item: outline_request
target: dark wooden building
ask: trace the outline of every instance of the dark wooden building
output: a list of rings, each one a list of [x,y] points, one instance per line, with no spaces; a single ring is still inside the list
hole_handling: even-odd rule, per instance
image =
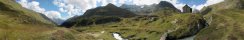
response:
[[[187,5],[186,4],[183,8],[183,13],[192,13],[192,8]]]

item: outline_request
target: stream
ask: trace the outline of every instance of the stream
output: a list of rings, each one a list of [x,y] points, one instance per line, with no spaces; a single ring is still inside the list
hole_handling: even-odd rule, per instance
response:
[[[197,36],[194,36],[196,35],[188,37],[181,39],[177,39],[180,40],[195,40],[193,39]]]
[[[121,37],[119,33],[112,33],[113,37],[117,40],[127,40],[129,39],[125,39]],[[195,40],[193,39],[197,36],[194,36],[196,35],[188,37],[181,39],[176,39],[179,40]],[[164,35],[163,34],[160,40],[166,40],[167,34],[166,32]]]
[[[113,37],[117,40],[129,40],[127,39],[121,38],[123,37],[119,35],[121,34],[114,32],[116,33],[112,33]]]

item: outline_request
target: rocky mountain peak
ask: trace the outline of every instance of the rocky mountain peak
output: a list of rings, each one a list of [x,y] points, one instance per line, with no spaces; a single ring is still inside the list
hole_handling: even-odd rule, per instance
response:
[[[113,5],[115,4],[110,3],[108,4],[104,7],[111,8],[116,8],[118,6]]]
[[[177,9],[174,5],[169,2],[165,1],[162,1],[157,5],[159,9],[168,10],[172,10],[176,12],[180,12],[181,11]]]
[[[175,8],[174,5],[166,1],[162,1],[157,5],[161,7],[162,7]]]

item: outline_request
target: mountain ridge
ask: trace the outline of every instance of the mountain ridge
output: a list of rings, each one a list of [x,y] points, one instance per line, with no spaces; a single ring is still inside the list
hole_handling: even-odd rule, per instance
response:
[[[62,24],[60,25],[63,26],[72,26],[76,24],[74,23],[79,23],[77,24],[75,25],[81,25],[86,26],[84,25],[98,24],[110,22],[116,22],[121,20],[121,18],[127,18],[136,16],[137,15],[129,11],[118,7],[110,3],[108,5],[101,7],[99,7],[92,9],[87,10],[83,15],[74,17],[69,19]],[[76,22],[77,21],[79,22]]]
[[[244,5],[243,0],[225,0],[225,1],[218,4],[215,4],[204,8],[198,12],[190,12],[191,7],[186,7],[187,12],[181,12],[170,3],[165,1],[160,2],[159,4],[149,5],[144,5],[144,7],[132,5],[128,5],[124,5],[124,7],[118,7],[110,3],[108,5],[87,10],[88,11],[84,13],[84,15],[72,17],[60,25],[55,25],[49,18],[44,15],[22,7],[13,0],[0,0],[0,39],[5,40],[115,40],[113,33],[120,34],[118,35],[122,38],[130,40],[180,40],[185,38],[188,40],[192,39],[193,40],[243,40],[244,36],[243,34],[244,32],[244,21],[243,17],[244,13],[243,5]],[[188,39],[186,38],[193,36],[193,38]],[[133,11],[134,8],[137,11]],[[167,6],[162,6],[165,5]]]
[[[53,23],[46,16],[40,13],[35,12],[31,10],[29,10],[23,7],[19,4],[15,1],[17,0],[0,0],[0,40],[57,40],[61,39],[68,40],[74,40],[76,37],[74,33],[76,32],[74,31],[72,31],[68,29],[64,28],[57,27],[57,25]],[[56,33],[64,33],[62,34],[54,34]]]
[[[144,5],[140,6],[136,5],[128,5],[124,4],[121,6],[119,7],[121,8],[129,10],[138,15],[150,15],[154,13],[155,12],[162,10],[167,10],[165,11],[170,10],[177,12],[182,12],[174,6],[174,5],[169,2],[165,1],[160,1],[160,3],[156,4],[148,5]]]

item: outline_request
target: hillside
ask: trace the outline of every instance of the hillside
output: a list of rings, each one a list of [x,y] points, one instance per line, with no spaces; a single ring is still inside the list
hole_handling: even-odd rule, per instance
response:
[[[163,35],[164,34],[170,33],[169,36],[172,36],[168,38],[171,39],[176,39],[185,38],[186,36],[190,36],[196,34],[200,30],[206,26],[206,25],[203,18],[199,15],[201,14],[181,14],[172,12],[172,15],[164,16],[157,15],[147,16],[140,16],[129,18],[122,18],[121,21],[117,22],[112,22],[104,24],[96,24],[84,26],[75,26],[71,27],[71,28],[76,30],[82,33],[84,33],[80,35],[86,35],[89,37],[84,39],[85,40],[96,40],[100,39],[109,40],[115,40],[111,34],[115,32],[121,34],[123,38],[125,38],[131,40],[157,40],[162,39],[159,37],[168,37]],[[161,14],[161,12],[158,12],[158,14]],[[87,33],[87,34],[83,34],[85,33]],[[199,25],[201,26],[196,26]],[[91,38],[93,39],[90,39]]]
[[[76,39],[75,37],[77,36],[74,36],[76,31],[71,31],[70,29],[62,28],[57,28],[56,24],[52,23],[49,19],[40,13],[35,12],[24,8],[22,6],[15,2],[15,0],[0,0],[0,40],[38,40],[36,39],[41,40],[57,40],[61,39],[64,40],[71,40]]]
[[[243,0],[225,0],[224,2],[210,6],[211,7],[208,7],[213,9],[208,13],[205,15],[204,16],[204,17],[207,21],[209,23],[209,27],[206,28],[202,30],[197,35],[195,39],[198,40],[244,40],[243,38],[244,38],[243,34],[244,30],[244,25],[243,27],[244,23],[243,25],[244,21],[243,20],[244,14],[243,16],[244,10],[242,9],[243,7]],[[212,36],[209,36],[210,35]]]
[[[205,20],[202,16],[201,14],[197,14],[185,13],[183,14],[178,11],[176,11],[177,9],[171,3],[165,2],[161,2],[161,5],[165,5],[162,3],[169,4],[169,6],[156,6],[158,7],[162,7],[150,15],[140,15],[132,13],[131,12],[115,6],[112,4],[108,4],[107,6],[101,7],[96,8],[88,10],[84,15],[74,17],[69,19],[60,26],[63,26],[69,28],[74,29],[82,33],[81,35],[85,35],[89,38],[85,38],[82,40],[97,40],[101,39],[106,40],[115,40],[111,34],[113,33],[117,33],[121,34],[123,38],[131,40],[157,40],[162,39],[173,40],[180,39],[195,35],[196,34],[202,29],[206,27],[208,25]],[[124,15],[127,17],[122,16],[120,15]],[[135,16],[130,16],[130,15],[134,15]]]
[[[218,4],[212,5],[208,7],[203,8],[200,12],[196,14],[194,13],[185,13],[183,14],[176,10],[168,10],[171,9],[176,9],[175,7],[171,5],[165,6],[156,6],[158,7],[162,7],[162,9],[160,8],[153,12],[152,14],[148,15],[138,15],[137,12],[135,12],[138,16],[127,18],[120,18],[121,21],[113,22],[102,24],[97,24],[82,26],[76,25],[71,28],[81,32],[82,33],[94,33],[92,34],[87,34],[93,38],[95,39],[89,39],[92,40],[97,39],[114,40],[112,37],[111,33],[118,33],[123,36],[121,37],[123,38],[131,40],[158,40],[158,39],[175,40],[182,39],[193,36],[193,39],[198,40],[243,40],[243,38],[244,38],[242,34],[244,29],[243,27],[244,23],[243,18],[242,19],[244,10],[242,9],[243,7],[243,1],[241,0],[225,0],[225,1]],[[160,2],[159,5],[162,5],[169,4],[171,3],[164,2]],[[131,6],[132,5],[127,5],[127,7]],[[126,10],[130,10],[131,12],[131,8]],[[123,7],[126,8],[126,5]],[[97,34],[98,35],[93,35],[93,34]],[[138,9],[139,11],[141,10],[139,9]]]
[[[186,7],[182,9],[185,11],[186,9],[186,12],[181,12],[170,3],[165,1],[161,1],[160,3],[152,5],[146,5],[143,7],[138,6],[134,5],[124,5],[120,7],[115,6],[115,5],[110,3],[105,6],[95,8],[87,10],[83,15],[70,18],[60,25],[55,24],[54,22],[44,15],[22,7],[17,3],[13,0],[0,0],[0,40],[114,40],[118,39],[139,40],[194,40],[244,40],[244,18],[243,20],[244,14],[244,0],[226,0],[223,2],[209,6],[204,8],[198,12],[192,12],[190,7],[186,5]],[[117,38],[118,35],[122,38]],[[118,34],[117,36],[114,35]]]
[[[1,0],[1,4],[0,2],[1,6],[0,5],[1,9],[1,15],[6,17],[10,17],[9,18],[5,20],[11,21],[9,20],[15,20],[20,21],[17,23],[21,23],[34,24],[32,23],[36,24],[34,23],[39,23],[42,24],[40,23],[45,24],[52,24],[50,21],[44,18],[42,18],[44,17],[40,15],[42,14],[34,12],[30,10],[28,10],[24,8],[19,8],[22,7],[15,2],[10,0],[9,1],[3,0]],[[27,11],[22,11],[25,10]],[[14,19],[9,19],[12,18]],[[3,17],[2,19],[4,19]]]

